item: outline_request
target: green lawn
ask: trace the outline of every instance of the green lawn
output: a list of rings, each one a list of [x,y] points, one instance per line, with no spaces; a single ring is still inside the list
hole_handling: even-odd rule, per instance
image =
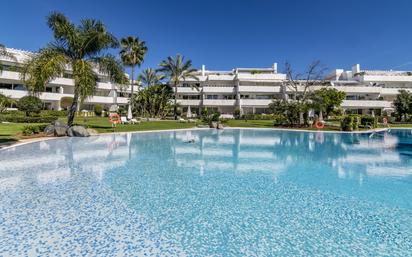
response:
[[[248,121],[242,120],[229,120],[223,124],[226,126],[233,127],[237,127],[258,128],[287,128],[285,127],[275,127],[274,125],[274,121],[270,120],[246,120]],[[327,126],[322,130],[333,131],[340,131],[339,127],[331,126]],[[312,128],[294,128],[294,129],[315,130],[319,130],[314,127]]]
[[[114,132],[112,131],[119,132],[137,131],[156,130],[179,129],[190,128],[195,127],[197,123],[184,123],[171,120],[157,121],[144,121],[139,124],[118,124],[114,130],[107,117],[89,117],[85,118],[81,117],[80,119],[79,117],[74,120],[77,125],[82,125],[96,130],[97,132],[101,133]],[[64,122],[66,119],[63,119]]]
[[[85,126],[94,129],[99,133],[116,132],[141,131],[154,130],[181,129],[188,128],[192,128],[196,126],[196,123],[185,123],[174,121],[152,121],[148,122],[146,121],[136,125],[129,124],[123,125],[119,124],[115,129],[113,129],[107,117],[93,117],[81,118],[77,117],[75,120],[76,124]],[[39,125],[41,124],[15,123],[0,123],[0,144],[9,144],[19,140],[18,132],[19,134],[25,125]],[[229,120],[223,124],[229,127],[269,128],[275,128],[273,125],[273,121],[269,120]],[[390,128],[412,128],[412,124],[391,124]],[[335,131],[339,130],[338,126],[331,127],[326,127],[322,130]],[[311,130],[318,130],[315,128],[304,128]],[[66,121],[66,118],[61,118],[62,121]]]
[[[0,143],[11,143],[16,141],[19,139],[17,135],[22,130],[24,126],[31,125],[41,125],[41,123],[0,123]]]
[[[254,128],[252,127],[269,128],[273,128],[274,126],[274,121],[270,120],[246,120],[248,121],[242,120],[229,120],[223,124],[226,126],[233,127],[249,127]]]

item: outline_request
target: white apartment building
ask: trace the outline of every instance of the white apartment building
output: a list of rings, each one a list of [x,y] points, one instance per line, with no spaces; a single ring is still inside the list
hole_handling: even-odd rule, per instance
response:
[[[268,111],[268,105],[275,99],[282,98],[284,94],[292,93],[290,88],[282,86],[287,80],[286,74],[279,73],[275,62],[270,68],[236,68],[229,71],[214,71],[206,70],[205,65],[196,73],[198,80],[189,79],[178,85],[177,94],[178,103],[182,106],[184,113],[190,107],[192,113],[199,113],[201,109],[207,108],[231,115],[237,107],[243,114],[258,113],[264,113]],[[335,69],[325,77],[329,86],[345,92],[347,96],[342,105],[346,112],[366,114],[374,113],[378,114],[383,111],[393,112],[393,101],[401,88],[412,92],[412,72],[405,71],[361,70],[360,65],[356,63],[349,72],[342,69]],[[0,73],[0,93],[15,99],[18,99],[28,94],[22,82],[19,70],[25,60],[35,53],[9,48],[7,50],[15,56],[17,60],[13,60],[0,56],[0,61],[5,69]],[[130,94],[130,88],[123,91],[115,84],[109,82],[106,76],[100,74],[95,94],[87,99],[81,109],[93,110],[93,105],[98,104],[108,107],[115,105],[127,105]],[[63,76],[52,81],[47,85],[45,91],[40,94],[40,99],[44,101],[48,109],[60,110],[60,99],[65,96],[73,97],[74,83],[69,69]],[[139,91],[136,85],[135,92]]]
[[[178,86],[177,93],[178,102],[183,108],[184,112],[189,105],[191,107],[191,111],[195,112],[202,108],[207,108],[219,111],[223,114],[232,114],[237,107],[244,113],[266,113],[268,106],[274,98],[282,98],[282,84],[286,79],[286,75],[277,72],[277,65],[275,62],[271,68],[236,68],[230,71],[212,71],[206,70],[204,64],[197,74],[198,80],[190,79]]]
[[[24,86],[21,77],[20,70],[25,60],[31,57],[35,53],[11,48],[7,48],[7,51],[15,56],[15,60],[0,55],[0,61],[3,67],[3,71],[0,74],[0,93],[17,100],[29,94]],[[97,86],[94,95],[86,99],[81,108],[87,110],[93,110],[93,105],[98,104],[108,108],[114,105],[127,105],[130,94],[130,88],[125,90],[120,90],[117,84],[111,83],[105,75],[99,73]],[[74,80],[73,82],[71,71],[67,70],[62,77],[57,78],[46,85],[45,91],[40,93],[39,97],[45,104],[46,109],[61,110],[60,101],[62,97],[73,97],[74,91]]]
[[[406,71],[380,70],[362,70],[358,64],[352,66],[352,69],[348,71],[341,69],[336,69],[324,78],[330,81],[331,86],[336,88],[339,90],[346,92],[346,99],[341,106],[347,110],[361,114],[379,111],[384,111],[393,112],[393,101],[400,90],[406,90],[412,92],[412,72]]]
[[[190,79],[178,86],[177,93],[178,101],[185,111],[190,106],[192,112],[197,111],[201,108],[210,108],[219,111],[223,114],[232,114],[237,107],[244,113],[265,113],[272,100],[282,98],[283,94],[292,94],[292,89],[281,85],[287,79],[286,74],[278,73],[276,63],[270,68],[236,68],[230,71],[206,71],[204,64],[197,74],[198,80]],[[402,71],[361,70],[360,65],[356,63],[349,72],[342,69],[335,69],[325,77],[328,87],[335,88],[346,93],[346,97],[341,106],[348,113],[371,114],[378,114],[384,111],[393,112],[393,102],[400,89],[412,90],[412,72]],[[318,89],[322,86],[315,86],[311,89]]]

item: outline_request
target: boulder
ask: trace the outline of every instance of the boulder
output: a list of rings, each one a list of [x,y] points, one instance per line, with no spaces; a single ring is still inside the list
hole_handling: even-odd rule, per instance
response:
[[[64,122],[57,120],[53,122],[52,121],[52,125],[57,126],[61,126],[65,127],[66,125]]]
[[[54,136],[59,137],[68,135],[67,134],[67,127],[65,126],[54,126]]]
[[[82,126],[71,126],[67,131],[67,135],[70,137],[86,137],[90,136],[89,132]]]
[[[211,122],[209,125],[210,128],[215,128],[216,129],[218,125],[218,123],[216,122]]]
[[[100,134],[94,129],[88,128],[86,129],[89,134],[91,135],[95,135]]]
[[[48,124],[44,130],[44,133],[48,136],[53,136],[54,134],[55,126],[51,124],[49,124],[49,126]]]
[[[218,123],[216,128],[219,129],[224,129],[223,124],[219,123]]]

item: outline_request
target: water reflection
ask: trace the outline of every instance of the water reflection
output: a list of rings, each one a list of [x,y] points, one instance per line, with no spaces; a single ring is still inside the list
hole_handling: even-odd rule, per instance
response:
[[[143,167],[149,165],[170,166],[185,172],[195,172],[201,176],[206,176],[211,173],[226,172],[237,174],[254,173],[270,174],[273,178],[285,174],[285,178],[311,174],[318,172],[331,179],[355,179],[361,186],[366,177],[411,177],[412,135],[411,130],[397,130],[372,134],[355,134],[282,132],[265,130],[208,130],[206,131],[189,131],[140,134],[126,134],[98,136],[85,139],[73,138],[44,141],[2,151],[0,167],[0,189],[8,189],[18,186],[22,181],[21,176],[28,177],[40,184],[55,183],[62,183],[69,180],[77,173],[84,172],[98,180],[102,180],[107,172],[114,172],[118,169]]]

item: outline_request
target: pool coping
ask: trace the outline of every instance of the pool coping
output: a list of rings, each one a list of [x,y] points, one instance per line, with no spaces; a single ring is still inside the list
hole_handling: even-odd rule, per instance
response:
[[[228,129],[257,130],[264,130],[287,131],[299,132],[312,133],[333,133],[356,134],[367,134],[387,131],[393,129],[397,130],[408,129],[412,129],[412,128],[385,128],[375,129],[363,131],[332,131],[314,130],[300,129],[278,128],[270,128],[248,127],[224,127],[224,129]],[[114,135],[112,134],[122,135],[130,133],[134,134],[145,133],[165,132],[182,131],[205,130],[215,130],[211,128],[202,128],[194,127],[192,128],[177,129],[155,130],[136,131],[118,132],[114,132],[102,133],[90,135],[90,137],[105,135]],[[0,148],[0,152],[6,150],[16,147],[38,142],[61,139],[66,138],[70,138],[67,136],[62,137],[44,137],[29,139],[25,139],[17,141],[17,143],[4,147]]]

